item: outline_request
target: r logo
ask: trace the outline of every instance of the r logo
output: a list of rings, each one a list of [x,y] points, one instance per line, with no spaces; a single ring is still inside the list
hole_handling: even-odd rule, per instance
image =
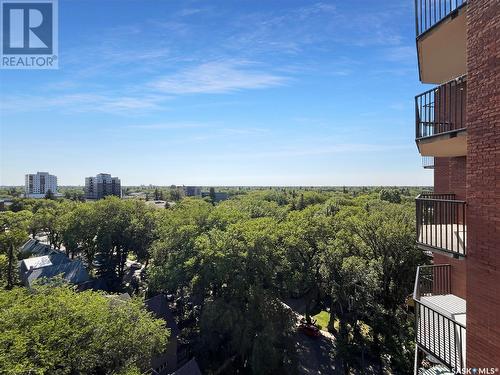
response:
[[[58,0],[0,0],[0,69],[58,69]]]
[[[49,2],[41,3],[43,2],[2,2],[3,46],[3,55],[24,55],[28,54],[45,55],[53,54],[53,4]]]

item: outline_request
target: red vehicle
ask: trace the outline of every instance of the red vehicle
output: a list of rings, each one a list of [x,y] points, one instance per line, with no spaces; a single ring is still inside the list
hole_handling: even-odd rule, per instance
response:
[[[306,335],[312,337],[319,337],[320,335],[320,331],[317,326],[312,323],[307,323],[301,322],[298,329]]]

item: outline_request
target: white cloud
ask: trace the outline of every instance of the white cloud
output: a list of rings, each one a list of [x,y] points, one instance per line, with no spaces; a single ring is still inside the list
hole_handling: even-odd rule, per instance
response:
[[[164,109],[161,103],[168,99],[167,97],[155,95],[147,95],[125,96],[112,94],[88,93],[72,93],[74,94],[54,95],[45,97],[39,96],[15,96],[2,100],[0,107],[4,112],[17,112],[53,110],[56,109],[61,111],[78,112],[106,112],[120,114],[133,112],[135,111]]]
[[[247,89],[259,89],[283,85],[287,81],[286,77],[256,69],[252,67],[254,64],[247,61],[239,60],[220,60],[200,64],[200,65],[182,70],[167,76],[161,77],[151,84],[152,87],[162,92],[172,94],[215,93],[224,93],[237,91]]]
[[[127,126],[128,128],[141,129],[157,130],[166,129],[179,129],[196,128],[200,128],[210,126],[207,124],[200,123],[182,122],[177,123],[163,123],[147,124],[133,125]]]

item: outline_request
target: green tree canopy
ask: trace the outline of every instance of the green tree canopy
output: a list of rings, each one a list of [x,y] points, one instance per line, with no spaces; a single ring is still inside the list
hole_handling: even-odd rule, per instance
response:
[[[164,326],[164,321],[153,318],[151,314],[145,310],[140,300],[124,301],[106,297],[100,293],[88,291],[77,293],[65,286],[57,287],[50,285],[32,289],[16,288],[10,291],[0,291],[0,373],[9,375],[24,374],[118,374],[137,369],[146,369],[153,354],[162,352],[168,339],[169,332]]]
[[[6,275],[0,274],[0,280],[6,279],[7,283],[7,288],[12,288],[14,281],[14,275],[17,274],[14,270],[15,265],[17,265],[17,257],[18,249],[28,238],[28,230],[32,214],[28,211],[22,211],[16,212],[9,211],[0,213],[0,254],[4,254],[7,258],[7,264]]]

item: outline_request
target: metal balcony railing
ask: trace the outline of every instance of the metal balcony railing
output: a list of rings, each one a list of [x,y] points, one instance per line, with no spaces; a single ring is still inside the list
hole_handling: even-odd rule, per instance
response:
[[[467,0],[415,0],[416,33],[417,38],[435,26],[440,22],[450,16],[452,16],[457,13],[460,8],[467,4]]]
[[[416,140],[423,138],[441,134],[465,129],[466,125],[466,75],[450,81],[442,85],[427,91],[415,97],[416,129]]]
[[[462,374],[465,367],[466,326],[437,306],[452,306],[454,301],[461,301],[459,297],[449,298],[451,294],[451,265],[433,265],[431,266],[420,266],[417,270],[414,293],[416,325],[416,342],[419,348],[430,354],[457,374]],[[443,299],[440,305],[438,298]],[[462,315],[466,315],[464,310]]]
[[[434,169],[435,165],[434,157],[430,156],[426,156],[422,157],[422,165],[424,169]]]
[[[467,252],[466,243],[467,238],[466,217],[466,201],[457,200],[455,194],[446,194],[422,193],[416,199],[416,221],[417,243],[422,246],[427,250],[437,250],[450,253],[457,257],[465,257]]]
[[[443,265],[418,266],[413,298],[419,302],[422,296],[441,295],[451,294],[451,266],[447,264]]]

